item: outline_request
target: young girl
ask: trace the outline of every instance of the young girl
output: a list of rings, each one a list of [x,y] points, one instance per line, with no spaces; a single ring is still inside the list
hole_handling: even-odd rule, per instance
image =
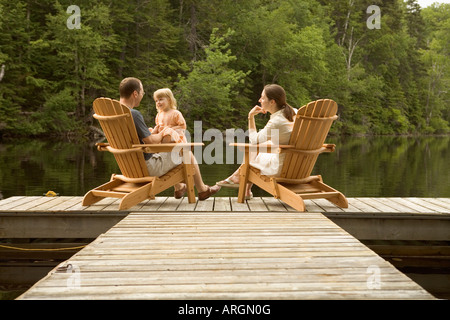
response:
[[[161,89],[154,92],[154,98],[158,112],[158,113],[155,119],[155,128],[148,128],[153,133],[161,133],[163,137],[162,143],[177,143],[186,142],[185,133],[186,127],[186,123],[184,118],[180,111],[176,110],[177,106],[177,103],[171,90],[167,88]]]

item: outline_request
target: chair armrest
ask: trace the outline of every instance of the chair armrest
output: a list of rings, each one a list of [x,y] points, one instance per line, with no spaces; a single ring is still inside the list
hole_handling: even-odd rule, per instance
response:
[[[295,145],[282,145],[260,144],[234,143],[230,143],[229,146],[235,146],[241,149],[245,149],[245,152],[251,151],[255,151],[263,153],[298,153],[313,154],[327,152],[334,152],[336,144],[324,144],[321,148],[313,150],[303,150],[295,149]]]
[[[110,152],[114,154],[128,154],[133,153],[142,152],[142,149],[140,148],[135,148],[135,147],[127,149],[117,149],[110,146],[109,143],[98,143],[96,144],[98,151],[106,151]]]
[[[109,151],[106,149],[109,145],[109,143],[97,143],[95,144],[97,147],[98,151]]]
[[[131,146],[134,148],[141,148],[144,152],[149,153],[169,152],[173,151],[174,148],[176,152],[182,149],[191,148],[197,146],[204,146],[204,143],[167,143],[165,144],[136,144]]]
[[[303,154],[307,155],[320,154],[326,152],[334,152],[335,148],[335,145],[333,144],[323,144],[321,148],[308,150],[298,149],[293,148],[289,149],[281,150],[281,153],[292,153]]]
[[[246,152],[251,151],[255,151],[263,153],[281,153],[283,148],[284,149],[291,149],[296,148],[292,145],[284,145],[262,144],[257,144],[237,143],[232,143],[228,144],[231,146],[235,146],[242,150],[243,148]]]
[[[119,149],[113,148],[107,143],[96,143],[97,149],[100,151],[108,151],[115,154],[123,154],[137,152],[157,153],[162,152],[171,152],[174,148],[176,152],[186,148],[191,148],[197,146],[203,146],[203,143],[179,143],[157,144],[136,144],[132,145],[130,149]]]

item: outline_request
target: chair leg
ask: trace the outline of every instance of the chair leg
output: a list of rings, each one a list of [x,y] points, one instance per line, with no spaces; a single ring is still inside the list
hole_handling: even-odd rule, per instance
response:
[[[194,187],[193,170],[192,165],[186,164],[184,164],[183,167],[184,180],[185,180],[187,190],[188,202],[191,203],[195,203],[196,201]]]
[[[245,165],[241,166],[239,175],[240,177],[239,187],[238,196],[238,203],[244,203],[245,198],[245,194],[248,181],[249,169],[249,165],[247,164],[243,164]]]
[[[296,196],[299,198],[295,201],[285,202],[290,206],[298,211],[303,212],[306,210],[305,205],[303,200],[300,196]]]
[[[123,197],[121,201],[119,206],[119,210],[124,210],[128,209],[145,200],[149,198],[150,191],[153,185],[153,182],[151,182],[130,193]]]
[[[186,184],[188,200],[189,203],[195,203],[196,201],[194,186],[195,186],[194,179],[195,169],[194,171],[193,155],[189,149],[183,149],[182,151],[183,163],[183,175],[184,181]]]
[[[110,181],[86,193],[83,199],[82,204],[84,206],[88,206],[93,204],[105,198],[105,196],[101,196],[95,195],[95,191],[100,191],[109,190],[123,183],[119,180],[113,180],[114,175],[113,175]]]
[[[240,179],[238,195],[238,203],[244,203],[247,183],[249,182],[250,164],[250,158],[249,149],[246,148],[244,156],[244,161],[239,170],[239,175]]]
[[[281,185],[278,185],[279,195],[280,195],[279,199],[298,211],[303,212],[306,210],[304,202],[300,195],[299,195],[285,187]]]
[[[105,197],[94,196],[92,191],[88,191],[90,192],[86,193],[84,197],[83,196],[82,205],[84,206],[88,206],[93,204],[103,199]]]
[[[348,208],[348,202],[346,198],[343,194],[339,192],[339,193],[336,197],[328,198],[326,199],[329,201],[342,208]]]
[[[342,208],[348,208],[348,202],[346,198],[342,193],[335,189],[324,183],[323,183],[321,179],[320,181],[316,181],[312,184],[317,187],[326,192],[329,192],[338,193],[335,195],[327,198],[325,194],[323,198],[324,198]]]

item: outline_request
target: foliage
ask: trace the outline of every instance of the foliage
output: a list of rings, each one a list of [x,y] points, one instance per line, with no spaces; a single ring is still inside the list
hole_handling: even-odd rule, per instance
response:
[[[205,59],[194,61],[192,68],[186,77],[182,76],[177,85],[176,93],[179,97],[179,103],[183,108],[182,110],[188,118],[203,121],[203,126],[224,130],[232,126],[232,122],[233,116],[240,111],[235,110],[231,104],[234,97],[238,94],[237,88],[247,74],[241,71],[236,71],[229,67],[230,62],[236,60],[235,56],[231,55],[231,51],[225,40],[234,33],[229,29],[224,36],[217,36],[218,29],[213,29],[210,38],[209,44],[205,49]],[[191,125],[190,130],[194,129]]]
[[[193,129],[194,121],[203,120],[203,129],[247,128],[247,111],[258,101],[264,84],[277,83],[285,87],[290,105],[298,107],[318,98],[332,98],[339,103],[339,120],[332,128],[333,134],[409,134],[422,133],[445,134],[450,132],[450,64],[448,44],[450,40],[450,4],[437,4],[421,9],[416,0],[344,0],[282,0],[278,1],[256,0],[139,0],[128,2],[97,0],[79,0],[76,4],[81,10],[80,28],[68,28],[72,12],[66,10],[73,4],[70,0],[16,1],[0,0],[0,68],[4,66],[4,76],[0,80],[0,135],[46,135],[50,133],[83,132],[92,124],[91,103],[98,96],[118,97],[118,85],[123,77],[134,76],[141,79],[148,94],[141,103],[141,110],[151,127],[156,112],[151,93],[161,87],[173,88],[189,128]],[[380,29],[370,29],[366,23],[372,14],[366,12],[370,4],[381,9]],[[268,118],[259,116],[256,123],[261,126]]]

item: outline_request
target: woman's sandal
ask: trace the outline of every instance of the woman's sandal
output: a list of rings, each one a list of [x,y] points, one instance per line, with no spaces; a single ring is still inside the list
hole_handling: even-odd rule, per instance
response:
[[[216,183],[218,185],[222,187],[235,188],[239,188],[239,183],[235,183],[229,178],[227,178],[221,181]]]

